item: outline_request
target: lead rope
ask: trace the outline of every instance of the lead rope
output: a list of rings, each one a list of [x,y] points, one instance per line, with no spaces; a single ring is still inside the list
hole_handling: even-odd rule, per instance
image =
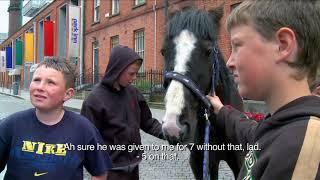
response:
[[[214,53],[213,60],[213,65],[212,70],[214,71],[212,74],[212,80],[211,95],[213,96],[215,92],[215,88],[218,84],[219,75],[219,71],[218,50],[216,45],[213,49]],[[209,149],[205,149],[204,151],[203,168],[203,180],[210,180],[209,161]],[[210,130],[211,124],[209,120],[210,113],[209,115],[210,110],[206,108],[205,107],[205,111],[204,116],[206,120],[205,134],[204,139],[204,145],[209,145],[210,135]],[[212,130],[213,132],[213,128],[212,126]]]

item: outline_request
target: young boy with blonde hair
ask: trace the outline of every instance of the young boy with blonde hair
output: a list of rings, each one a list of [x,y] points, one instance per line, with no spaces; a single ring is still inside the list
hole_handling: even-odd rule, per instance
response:
[[[320,159],[320,97],[312,96],[307,82],[315,78],[320,56],[319,46],[320,42],[320,10],[317,1],[307,0],[246,0],[233,10],[227,20],[227,27],[231,37],[232,52],[227,64],[233,73],[235,80],[238,84],[240,94],[244,97],[256,100],[265,101],[270,113],[265,119],[257,123],[244,117],[241,113],[234,109],[225,107],[217,96],[208,96],[217,115],[216,128],[225,129],[227,137],[243,145],[248,150],[238,179],[258,179],[262,180],[279,179],[320,179],[319,165]]]
[[[64,60],[56,58],[51,58],[43,61],[39,64],[34,73],[30,87],[30,95],[31,103],[35,108],[15,113],[4,119],[0,124],[0,171],[2,171],[7,164],[7,170],[4,179],[7,180],[41,179],[52,180],[62,179],[69,180],[83,180],[83,167],[85,167],[93,177],[91,178],[97,180],[105,180],[107,175],[107,171],[111,166],[111,161],[107,153],[96,149],[97,144],[103,144],[103,141],[98,131],[90,121],[84,117],[63,108],[63,103],[71,98],[74,93],[74,89],[75,75],[72,67]]]

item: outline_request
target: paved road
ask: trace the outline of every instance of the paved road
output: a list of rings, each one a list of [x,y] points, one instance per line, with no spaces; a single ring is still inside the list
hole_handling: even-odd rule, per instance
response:
[[[154,150],[146,151],[145,158],[147,160],[143,160],[140,165],[140,180],[188,180],[194,179],[190,168],[188,163],[189,155],[189,151],[184,149],[179,151],[161,150]],[[27,101],[19,99],[14,97],[6,96],[0,94],[0,119],[1,119],[15,112],[30,108],[32,105]],[[142,143],[150,147],[154,144],[154,149],[158,145],[164,145],[166,148],[167,142],[153,137],[141,131]],[[230,180],[234,179],[232,173],[225,163],[220,164],[221,167],[219,171],[219,179]],[[154,109],[152,109],[152,112],[155,117],[159,119],[163,116],[163,111]],[[3,179],[4,171],[0,175],[0,180]],[[89,179],[87,174],[84,179]]]

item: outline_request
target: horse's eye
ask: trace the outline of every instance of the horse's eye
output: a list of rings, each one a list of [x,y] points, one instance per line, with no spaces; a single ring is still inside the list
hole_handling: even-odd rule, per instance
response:
[[[160,51],[163,57],[165,54],[165,49],[161,49]]]

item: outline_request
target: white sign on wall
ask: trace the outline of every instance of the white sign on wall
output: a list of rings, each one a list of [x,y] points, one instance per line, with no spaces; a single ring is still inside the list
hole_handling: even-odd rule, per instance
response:
[[[69,5],[69,45],[69,58],[77,58],[79,57],[80,39],[80,7],[71,5]]]

